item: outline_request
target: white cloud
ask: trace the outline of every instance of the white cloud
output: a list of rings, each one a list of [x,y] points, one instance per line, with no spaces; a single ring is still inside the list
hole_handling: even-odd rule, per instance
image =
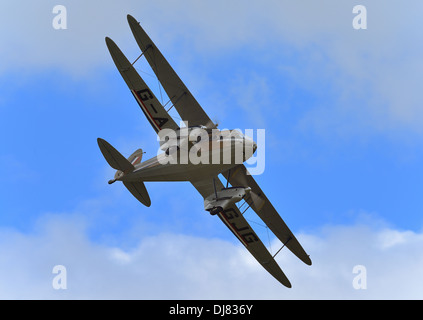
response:
[[[112,66],[103,38],[107,35],[115,39],[130,59],[136,57],[138,51],[126,21],[126,14],[131,13],[138,19],[163,51],[172,53],[173,60],[190,66],[198,51],[202,57],[220,56],[248,45],[253,51],[259,47],[260,59],[286,72],[286,56],[296,56],[295,69],[286,75],[294,85],[316,93],[330,89],[334,98],[328,105],[316,105],[307,112],[300,123],[307,130],[332,135],[336,133],[358,133],[367,130],[386,133],[402,131],[422,133],[423,112],[421,107],[422,99],[419,90],[423,75],[421,59],[423,48],[417,36],[422,24],[418,16],[423,4],[417,1],[399,5],[388,5],[382,0],[365,3],[368,11],[368,29],[357,31],[352,28],[352,10],[357,1],[304,1],[300,2],[284,1],[263,1],[246,5],[244,1],[225,1],[201,2],[190,0],[182,1],[141,1],[129,0],[107,3],[92,1],[88,2],[78,1],[62,2],[68,9],[68,30],[53,30],[52,23],[54,16],[52,2],[26,1],[18,5],[12,2],[3,5],[0,15],[0,35],[2,42],[0,53],[0,70],[11,70],[19,73],[48,68],[63,70],[75,75],[88,75],[97,67]],[[184,73],[199,73],[193,69]]]
[[[351,9],[356,3],[352,1],[325,1],[307,5],[305,9],[301,9],[299,3],[288,5],[294,13],[287,19],[273,20],[275,27],[298,54],[300,63],[291,75],[297,86],[306,89],[318,98],[323,91],[334,98],[313,105],[305,115],[300,123],[304,130],[331,136],[374,133],[380,133],[397,136],[422,133],[423,112],[421,106],[423,101],[418,89],[422,80],[422,67],[421,58],[423,47],[417,39],[421,21],[416,18],[416,12],[422,11],[422,3],[415,1],[410,3],[393,6],[381,1],[364,2],[368,12],[368,29],[357,31],[351,27],[352,16]]]
[[[0,230],[1,267],[0,284],[0,297],[4,299],[160,299],[342,299],[421,299],[423,256],[423,234],[409,231],[401,231],[388,228],[363,225],[325,227],[315,234],[299,234],[298,237],[314,261],[312,266],[306,266],[285,249],[277,256],[277,260],[293,284],[293,289],[286,289],[270,276],[249,254],[242,246],[225,240],[167,233],[146,237],[140,237],[138,244],[129,250],[92,242],[87,235],[87,226],[83,218],[73,215],[49,215],[39,222],[37,230],[30,235],[11,230]],[[54,265],[65,265],[67,272],[67,290],[55,290],[52,286]],[[352,285],[354,277],[353,268],[357,265],[364,265],[367,271],[367,290],[355,290]]]
[[[295,2],[267,1],[246,5],[244,1],[184,1],[156,1],[86,2],[75,0],[62,3],[68,7],[68,30],[54,30],[51,25],[53,3],[45,1],[23,1],[18,5],[12,2],[4,3],[0,12],[0,70],[17,74],[50,68],[85,76],[99,66],[113,67],[104,42],[106,34],[115,39],[129,57],[136,57],[137,49],[126,21],[126,14],[130,13],[140,20],[160,48],[173,50],[186,60],[187,65],[199,51],[206,58],[215,55],[224,55],[230,50],[244,47],[282,49],[259,57],[285,74],[297,86],[314,93],[331,88],[336,104],[312,106],[302,118],[301,125],[308,130],[325,133],[361,131],[364,127],[383,132],[400,127],[420,133],[423,116],[419,89],[421,84],[421,45],[416,36],[422,19],[415,19],[421,11],[419,1],[411,5],[393,6],[378,0],[368,4],[369,29],[360,33],[351,28],[353,1]],[[423,257],[421,249],[423,240],[422,233],[361,225],[329,227],[316,234],[303,234],[298,237],[313,258],[313,266],[308,268],[283,249],[278,260],[293,284],[293,290],[284,289],[266,273],[241,246],[222,240],[167,233],[139,238],[139,243],[129,250],[96,242],[90,239],[86,220],[71,215],[42,220],[36,232],[29,234],[4,229],[0,231],[0,267],[0,298],[252,298],[421,298]],[[257,85],[266,93],[266,101],[273,101],[267,77],[249,70],[248,75],[229,92],[241,103],[247,107],[249,97],[242,96],[242,90]],[[68,290],[55,292],[51,287],[53,265],[64,264],[68,270]],[[358,264],[366,266],[368,271],[368,290],[352,289],[353,267]],[[304,64],[292,66],[281,60],[286,50]],[[134,226],[130,237],[147,228]],[[129,143],[122,148],[131,150],[133,143]],[[6,164],[15,159],[0,158]],[[94,218],[102,217],[99,209]]]
[[[104,40],[106,35],[122,35],[125,40],[132,36],[129,27],[126,22],[126,15],[128,10],[133,10],[134,1],[128,1],[123,5],[116,2],[105,3],[98,1],[61,1],[67,10],[67,30],[54,29],[52,23],[57,14],[53,14],[53,8],[56,4],[49,1],[23,1],[19,3],[10,2],[2,4],[2,9],[0,13],[0,37],[2,41],[0,71],[13,71],[20,74],[48,69],[64,71],[73,75],[85,77],[97,68],[111,62]]]

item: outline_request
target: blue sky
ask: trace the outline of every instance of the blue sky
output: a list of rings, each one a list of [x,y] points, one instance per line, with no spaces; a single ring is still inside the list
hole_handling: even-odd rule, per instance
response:
[[[0,277],[0,297],[97,298],[270,298],[421,298],[419,269],[423,264],[421,251],[423,218],[421,198],[423,117],[420,89],[422,69],[421,23],[416,15],[422,8],[418,1],[396,7],[385,5],[383,1],[361,2],[368,8],[368,30],[353,30],[352,25],[354,1],[295,4],[282,1],[265,1],[247,6],[241,1],[222,2],[158,1],[153,4],[129,0],[116,3],[66,1],[68,30],[55,30],[52,26],[54,2],[2,4],[0,64],[0,164],[2,168],[0,231],[0,245],[5,253],[0,263],[7,276]],[[256,180],[311,256],[313,267],[300,265],[285,251],[278,256],[278,261],[293,284],[294,289],[283,291],[248,255],[221,223],[203,211],[203,200],[189,183],[147,183],[153,206],[145,209],[120,184],[106,185],[114,172],[103,159],[96,142],[97,136],[106,139],[126,156],[141,146],[147,152],[146,157],[155,156],[158,147],[155,135],[120,76],[107,52],[104,37],[109,35],[131,60],[137,57],[138,49],[126,21],[127,12],[138,19],[212,119],[217,120],[221,128],[266,129],[266,169]],[[67,265],[69,289],[59,292],[51,288],[51,270],[55,264]],[[369,270],[369,289],[359,291],[352,289],[352,267],[363,263]],[[246,279],[257,288],[257,295],[250,296],[233,285],[239,279]],[[154,91],[157,84],[143,61],[136,66]],[[268,242],[266,230],[257,225],[257,231],[264,242]],[[164,277],[163,284],[145,278],[147,274]],[[392,270],[397,274],[398,282],[387,288]],[[223,277],[217,267],[222,265],[233,271]],[[210,285],[210,281],[215,282],[208,296],[201,289]],[[271,238],[273,251],[280,245]],[[97,269],[95,276],[87,271]]]

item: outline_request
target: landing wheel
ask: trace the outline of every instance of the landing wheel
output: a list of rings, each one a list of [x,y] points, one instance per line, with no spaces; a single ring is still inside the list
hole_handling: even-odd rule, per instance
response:
[[[213,208],[209,211],[211,215],[215,215],[223,211],[223,208],[221,207],[215,207]]]

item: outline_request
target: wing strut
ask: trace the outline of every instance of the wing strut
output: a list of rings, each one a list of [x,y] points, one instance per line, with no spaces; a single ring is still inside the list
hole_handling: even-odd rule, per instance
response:
[[[213,178],[213,184],[215,196],[215,199],[218,200],[218,198],[216,189],[215,178]]]
[[[247,204],[247,206],[242,213],[243,216],[245,212],[250,208],[251,208],[251,206],[253,202],[253,200],[250,205],[250,203],[248,203],[248,200],[252,200],[252,199],[251,196],[251,194],[248,199],[246,198],[245,198],[243,203],[240,205],[238,209],[241,210],[244,205]]]
[[[248,209],[250,209],[251,206],[249,204],[247,207],[241,214],[244,215],[245,211],[246,213]],[[246,200],[247,204],[248,204],[248,203]]]
[[[275,258],[278,253],[283,249],[292,238],[293,237],[289,237],[287,241],[284,243],[283,244],[281,248],[274,254],[276,255],[273,255],[273,258]]]
[[[138,56],[138,58],[131,64],[134,65],[148,50],[148,49],[152,48],[152,45],[150,44],[145,48],[147,49]]]
[[[228,188],[230,177],[231,173],[231,169],[228,170],[228,174],[226,188]]]
[[[167,111],[168,112],[174,107],[177,102],[179,102],[180,99],[185,95],[186,95],[186,94],[185,90],[175,101],[172,105]],[[169,100],[171,101],[173,97]]]

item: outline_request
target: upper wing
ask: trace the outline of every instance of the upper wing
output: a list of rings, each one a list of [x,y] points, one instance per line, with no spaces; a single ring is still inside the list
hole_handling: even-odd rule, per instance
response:
[[[243,216],[236,205],[234,204],[222,212],[217,215],[232,232],[263,267],[274,277],[285,286],[292,287],[288,279],[274,259]],[[194,186],[204,198],[205,198],[214,192],[213,180],[209,178],[204,180],[194,181],[190,181]],[[220,180],[216,178],[215,180],[216,186],[219,190],[224,187]]]
[[[189,126],[203,125],[209,128],[214,128],[215,126],[211,120],[198,103],[173,69],[163,56],[159,50],[139,24],[132,16],[128,15],[128,20],[130,27],[137,42],[146,59],[155,73],[171,101],[181,117],[183,121],[187,121]]]
[[[250,206],[270,229],[282,243],[283,243],[301,260],[308,265],[312,264],[311,260],[294,235],[277,212],[271,203],[253,178],[248,172],[245,166],[242,164],[228,171],[222,173],[225,177],[230,179],[229,181],[232,185],[237,186],[250,187],[251,189],[250,196],[245,199]]]
[[[107,37],[106,42],[107,46],[115,64],[119,71],[135,98],[143,112],[157,134],[161,130],[166,128],[174,130],[178,129],[179,127],[166,111],[162,105],[140,76],[132,65],[113,41]]]

